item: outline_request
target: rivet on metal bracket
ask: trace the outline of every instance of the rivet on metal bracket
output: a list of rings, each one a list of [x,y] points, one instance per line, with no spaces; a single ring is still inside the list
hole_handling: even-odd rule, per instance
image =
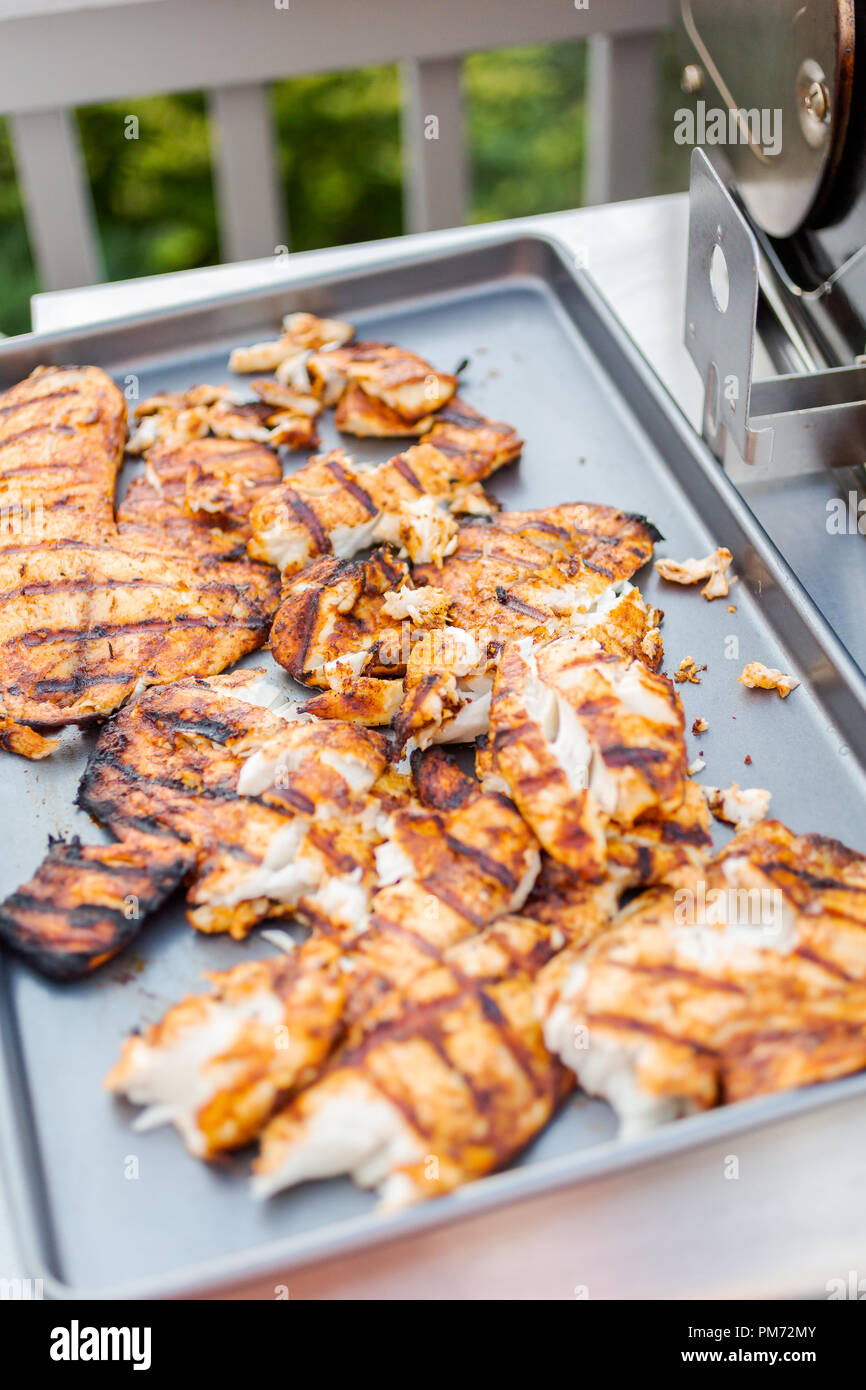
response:
[[[689,240],[684,341],[704,381],[703,437],[734,480],[783,478],[839,467],[855,467],[866,462],[866,365],[855,365],[753,381],[753,370],[759,283],[759,252],[757,242],[744,216],[703,150],[694,150],[691,163]]]

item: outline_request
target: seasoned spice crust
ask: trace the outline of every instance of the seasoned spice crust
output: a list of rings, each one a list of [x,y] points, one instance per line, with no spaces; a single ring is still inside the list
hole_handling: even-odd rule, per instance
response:
[[[114,488],[126,436],[126,403],[119,389],[100,368],[44,368],[0,396],[0,477],[6,522],[0,531],[0,709],[9,720],[55,727],[108,715],[138,687],[191,674],[214,673],[265,642],[279,595],[275,572],[246,558],[243,548],[243,522],[239,534],[185,516],[178,490],[179,469],[186,478],[190,464],[230,460],[236,474],[273,482],[280,472],[274,455],[226,440],[200,440],[184,455],[168,460],[161,480],[159,459],[155,461],[148,480],[134,486],[114,518]],[[32,755],[24,744],[15,750]]]

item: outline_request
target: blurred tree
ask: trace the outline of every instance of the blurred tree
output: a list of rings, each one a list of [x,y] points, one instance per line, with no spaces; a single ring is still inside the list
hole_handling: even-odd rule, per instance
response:
[[[563,209],[581,205],[585,154],[585,126],[586,44],[578,41],[471,55],[464,64],[464,87],[467,111],[471,185],[470,222],[480,222]]]
[[[8,124],[8,120],[0,119],[0,332],[13,333],[27,331],[30,326],[29,300],[31,295],[38,289],[38,285],[23,217],[23,209],[16,181]]]
[[[302,250],[398,235],[402,230],[402,164],[400,140],[400,86],[398,69],[390,66],[300,78],[274,84],[273,97],[292,250]]]
[[[81,109],[78,113],[79,128],[103,250],[106,275],[109,281],[215,263],[219,258],[208,121],[203,95],[187,94],[132,99]],[[136,127],[127,118],[135,116]]]

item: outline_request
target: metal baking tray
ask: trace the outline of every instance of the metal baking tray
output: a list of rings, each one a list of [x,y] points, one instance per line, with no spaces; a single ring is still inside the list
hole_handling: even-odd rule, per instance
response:
[[[551,237],[522,235],[435,257],[391,259],[361,273],[315,278],[79,332],[27,337],[0,345],[0,384],[11,384],[40,363],[95,362],[141,394],[230,378],[225,364],[230,347],[272,336],[282,314],[296,308],[348,317],[364,337],[395,340],[449,371],[468,356],[460,390],[476,408],[514,423],[527,440],[522,461],[494,476],[491,487],[507,507],[537,507],[567,500],[605,501],[650,516],[667,539],[658,549],[681,559],[724,543],[732,550],[737,578],[728,604],[660,583],[651,569],[637,577],[648,598],[664,609],[665,668],[672,670],[686,654],[707,667],[701,685],[681,685],[688,723],[701,714],[710,727],[692,746],[706,757],[705,781],[771,787],[774,813],[799,831],[819,831],[866,849],[866,682],[725,475],[659,383],[590,281]],[[866,1075],[731,1106],[670,1125],[639,1141],[620,1143],[608,1105],[577,1095],[509,1170],[402,1214],[379,1216],[370,1197],[343,1180],[315,1183],[259,1205],[247,1193],[245,1156],[208,1167],[188,1157],[173,1129],[137,1134],[130,1127],[133,1111],[104,1095],[99,1084],[128,1030],[155,1019],[209,970],[273,950],[254,935],[244,944],[195,934],[177,903],[152,920],[126,954],[86,982],[51,984],[8,956],[0,960],[0,1131],[8,1188],[28,1276],[42,1278],[48,1297],[146,1297],[190,1294],[243,1282],[470,1216],[503,1202],[540,1200],[554,1190],[866,1092]],[[0,894],[15,889],[41,861],[48,833],[77,832],[93,842],[100,834],[72,801],[95,731],[66,730],[60,752],[42,765],[4,756],[0,794],[4,843]],[[741,666],[753,658],[795,672],[803,684],[784,704],[772,693],[749,693],[736,683]],[[363,458],[388,457],[393,444],[348,441]]]

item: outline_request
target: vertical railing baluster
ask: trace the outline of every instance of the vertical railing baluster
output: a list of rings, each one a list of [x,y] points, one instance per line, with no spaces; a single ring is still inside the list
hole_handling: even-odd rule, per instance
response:
[[[221,251],[224,261],[234,261],[272,255],[277,248],[287,245],[287,230],[279,179],[279,155],[269,103],[269,89],[262,83],[217,88],[210,93],[210,110],[214,134],[214,169]]]
[[[10,115],[10,124],[17,174],[24,201],[33,254],[42,290],[56,290],[95,283],[103,278],[102,261],[89,187],[84,167],[74,113],[62,110],[44,110]]]
[[[589,74],[587,98],[588,148],[585,201],[595,204],[648,195],[654,191],[656,124],[655,119],[659,70],[657,55],[657,35],[653,33],[635,33],[615,36],[597,35],[589,39]]]
[[[467,171],[461,83],[462,60],[458,57],[408,62],[403,65],[403,130],[405,231],[415,232],[460,225],[465,221],[467,202]]]

